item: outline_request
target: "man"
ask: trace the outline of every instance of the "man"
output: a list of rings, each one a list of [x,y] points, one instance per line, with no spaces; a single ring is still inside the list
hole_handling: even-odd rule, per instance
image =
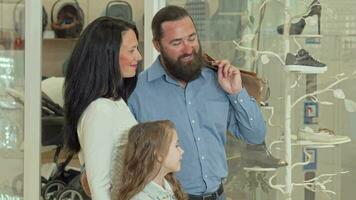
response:
[[[156,49],[161,54],[150,67],[140,74],[136,88],[128,100],[129,107],[139,122],[163,119],[168,119],[174,122],[177,128],[180,142],[185,152],[183,156],[181,170],[177,175],[184,189],[188,194],[190,199],[225,199],[221,182],[227,175],[227,164],[225,151],[226,133],[227,128],[237,137],[243,139],[250,144],[260,144],[264,142],[266,130],[262,115],[254,99],[250,97],[241,82],[240,71],[226,61],[218,61],[214,63],[218,68],[217,73],[203,65],[202,51],[195,26],[187,11],[180,7],[174,6],[167,6],[159,11],[154,17],[152,22],[153,42]]]

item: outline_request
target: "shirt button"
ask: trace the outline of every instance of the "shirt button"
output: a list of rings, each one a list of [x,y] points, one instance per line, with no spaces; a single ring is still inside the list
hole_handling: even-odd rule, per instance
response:
[[[243,102],[243,99],[240,99],[240,102]]]
[[[253,118],[250,118],[250,121],[253,121]]]
[[[200,158],[203,160],[206,158],[203,156]]]
[[[238,103],[235,99],[234,103],[237,104]]]
[[[209,176],[206,175],[203,177],[207,178]]]
[[[189,100],[188,104],[191,105],[191,102]]]
[[[198,136],[197,140],[200,141],[200,138]]]
[[[194,120],[191,121],[193,125],[195,122],[195,120]]]

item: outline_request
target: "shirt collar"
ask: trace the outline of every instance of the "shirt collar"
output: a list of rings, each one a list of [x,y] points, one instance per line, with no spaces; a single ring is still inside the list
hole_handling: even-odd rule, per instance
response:
[[[151,66],[148,71],[148,81],[150,82],[164,76],[167,78],[167,81],[172,82],[178,84],[178,81],[169,76],[163,67],[160,60],[160,56],[158,56],[155,60]],[[201,74],[201,75],[203,78],[207,78],[207,75],[211,69],[207,68],[208,67],[203,67]]]
[[[143,192],[147,194],[148,196],[159,199],[175,199],[173,191],[170,185],[166,179],[164,179],[164,188],[161,186],[152,181],[147,184],[144,189]]]
[[[148,81],[150,82],[159,78],[163,76],[168,76],[168,75],[161,64],[160,60],[160,56],[158,56],[148,70]]]

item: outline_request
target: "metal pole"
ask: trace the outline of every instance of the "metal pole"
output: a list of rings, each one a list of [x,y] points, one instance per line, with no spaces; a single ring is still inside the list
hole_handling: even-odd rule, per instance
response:
[[[291,81],[290,80],[291,76],[290,72],[287,72],[286,78],[285,91],[285,121],[284,125],[285,125],[284,129],[285,149],[285,159],[288,163],[288,167],[287,165],[285,169],[286,170],[285,174],[286,194],[286,200],[291,200],[292,186],[292,163],[291,154],[292,152],[291,145],[291,102],[290,85]],[[289,32],[290,26],[290,19],[291,19],[289,11],[290,6],[290,2],[289,0],[285,0],[285,15],[284,36],[283,34],[285,49],[285,57],[289,51],[290,52]]]

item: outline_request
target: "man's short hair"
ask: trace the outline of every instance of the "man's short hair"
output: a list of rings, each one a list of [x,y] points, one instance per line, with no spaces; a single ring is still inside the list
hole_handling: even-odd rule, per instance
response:
[[[151,26],[152,31],[154,40],[159,41],[163,36],[162,28],[162,24],[167,21],[174,21],[179,20],[186,17],[190,17],[192,19],[188,13],[184,8],[177,6],[171,5],[163,8],[158,11],[153,18]],[[194,24],[193,20],[192,21]]]

